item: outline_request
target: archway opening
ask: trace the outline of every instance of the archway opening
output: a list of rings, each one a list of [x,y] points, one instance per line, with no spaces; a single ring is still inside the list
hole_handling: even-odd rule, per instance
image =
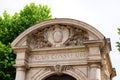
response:
[[[69,75],[65,74],[59,75],[55,74],[53,75],[52,75],[44,79],[45,80],[77,80],[75,78]]]

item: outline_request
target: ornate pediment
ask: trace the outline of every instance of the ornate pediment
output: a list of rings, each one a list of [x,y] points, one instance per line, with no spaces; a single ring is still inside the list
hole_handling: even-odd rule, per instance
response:
[[[11,45],[13,48],[16,47],[30,46],[33,49],[47,48],[62,47],[75,46],[79,46],[83,45],[83,42],[87,40],[102,40],[104,39],[104,35],[103,35],[96,29],[88,24],[84,23],[84,22],[71,19],[59,18],[61,19],[54,19],[42,22],[31,27],[26,30],[13,41]]]
[[[84,30],[76,27],[74,26],[68,25],[58,24],[54,24],[56,25],[51,25],[47,27],[41,28],[38,29],[32,32],[28,35],[27,42],[29,46],[33,49],[48,48],[62,47],[75,46],[79,46],[83,45],[83,42],[87,40],[89,40],[87,31]]]

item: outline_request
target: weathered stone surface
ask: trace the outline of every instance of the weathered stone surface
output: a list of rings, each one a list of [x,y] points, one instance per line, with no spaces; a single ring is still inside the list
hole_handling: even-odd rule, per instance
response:
[[[56,77],[65,76],[70,78],[73,80],[108,80],[114,76],[111,77],[111,74],[114,74],[114,70],[113,72],[112,69],[111,63],[109,57],[110,47],[110,43],[108,44],[104,36],[97,30],[91,26],[83,22],[71,19],[54,19],[52,20],[45,21],[41,23],[31,27],[25,31],[15,39],[11,45],[15,52],[17,56],[16,59],[16,64],[14,65],[16,68],[16,79],[14,80],[49,80],[50,78],[54,79],[58,79]],[[56,74],[57,76],[55,77]]]

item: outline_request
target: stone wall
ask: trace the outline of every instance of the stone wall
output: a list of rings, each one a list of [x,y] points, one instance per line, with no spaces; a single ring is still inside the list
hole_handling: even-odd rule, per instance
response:
[[[16,59],[16,64],[14,65],[16,68],[16,79],[14,80],[44,80],[53,75],[59,75],[57,76],[64,75],[68,75],[72,77],[77,80],[110,80],[112,74],[114,73],[112,69],[111,63],[109,57],[110,47],[110,43],[108,43],[105,37],[97,30],[93,27],[83,22],[71,19],[55,19],[46,21],[31,27],[25,31],[15,39],[11,45],[15,52],[17,56]]]

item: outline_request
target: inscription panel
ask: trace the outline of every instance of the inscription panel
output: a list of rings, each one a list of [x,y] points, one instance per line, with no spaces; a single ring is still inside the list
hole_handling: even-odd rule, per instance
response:
[[[76,61],[76,62],[86,58],[87,54],[86,50],[84,49],[80,49],[82,50],[71,51],[73,50],[59,51],[57,53],[57,51],[50,53],[51,52],[46,53],[48,52],[44,53],[38,53],[37,55],[37,53],[33,55],[32,53],[29,57],[29,63],[36,64],[36,63],[39,64],[49,64],[49,62],[52,63],[53,61],[53,65],[55,63],[63,63],[67,62],[68,63],[69,62],[70,64],[70,61]]]

